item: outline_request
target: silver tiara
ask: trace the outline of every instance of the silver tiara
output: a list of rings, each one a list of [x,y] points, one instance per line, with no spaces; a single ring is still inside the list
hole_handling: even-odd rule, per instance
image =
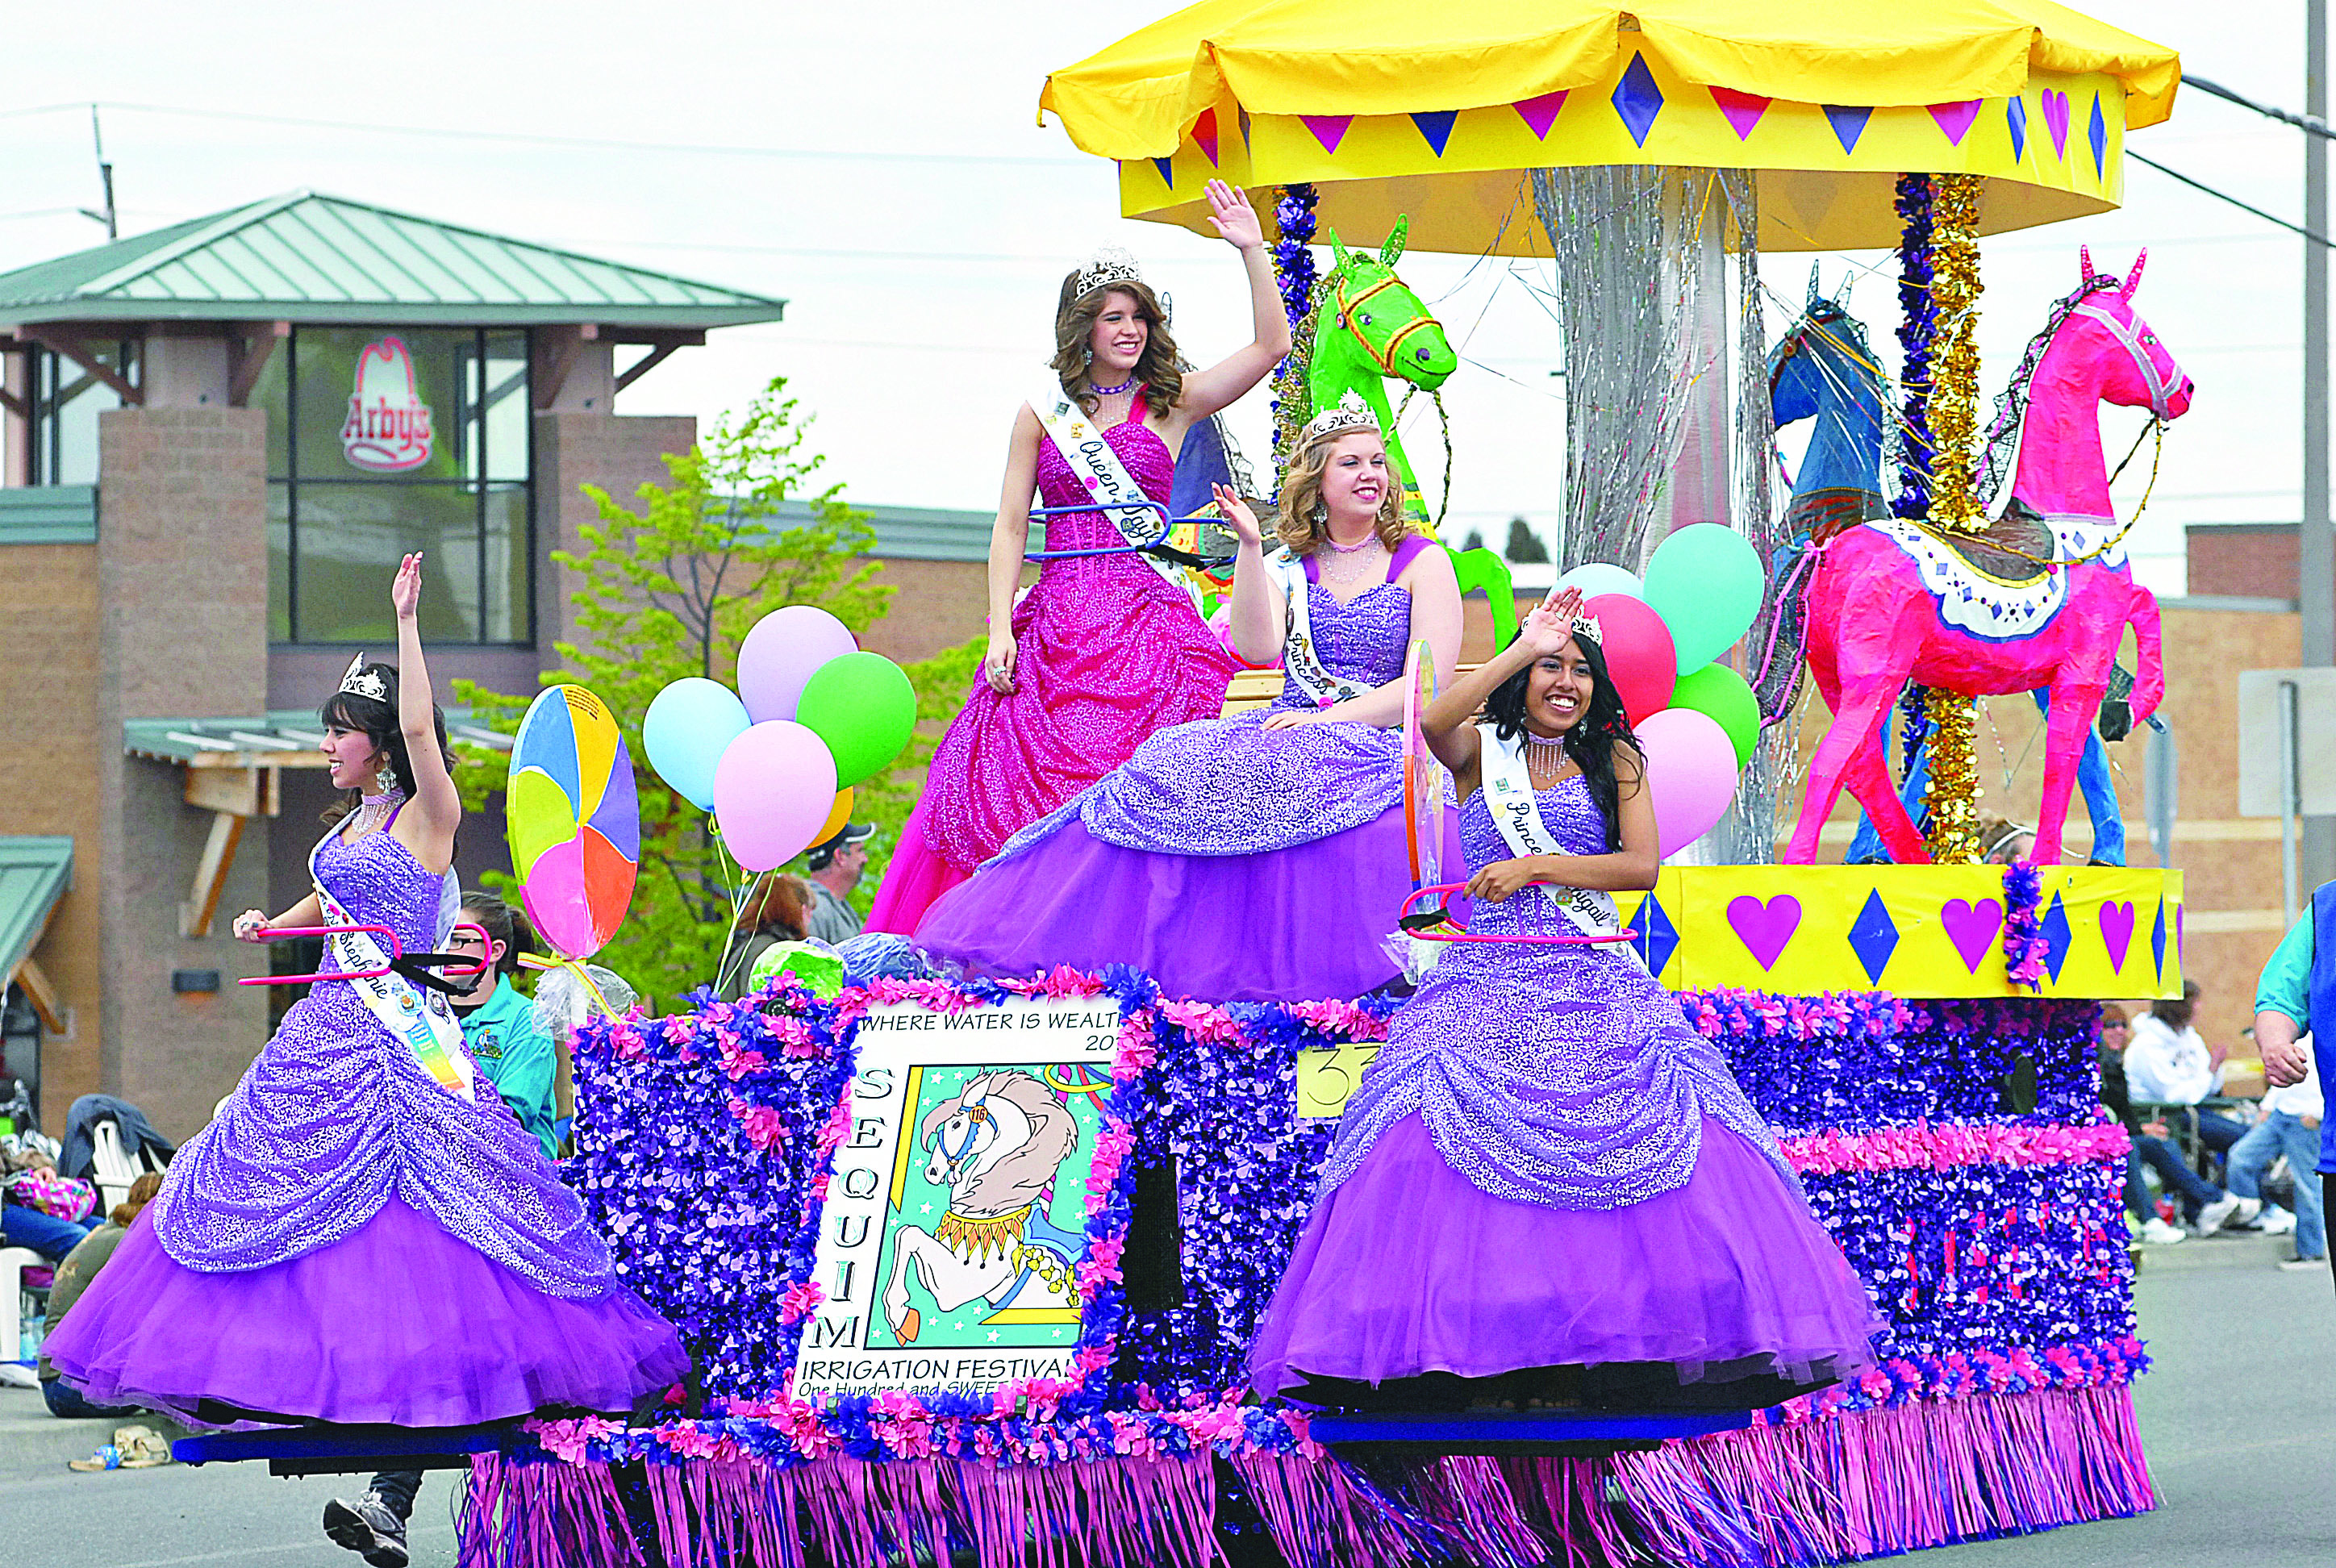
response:
[[[352,661],[339,687],[341,693],[355,695],[382,702],[389,700],[386,681],[380,675],[366,669],[366,655],[361,651]]]
[[[1083,297],[1095,290],[1115,284],[1143,281],[1137,261],[1131,253],[1120,247],[1103,247],[1096,251],[1076,272],[1073,298]]]
[[[1351,428],[1365,429],[1377,433],[1379,427],[1376,419],[1355,391],[1350,388],[1343,395],[1338,404],[1318,414],[1302,428],[1300,441],[1309,441],[1325,434]]]
[[[1576,636],[1602,648],[1602,627],[1595,617],[1583,616],[1575,618],[1572,624],[1572,632]]]

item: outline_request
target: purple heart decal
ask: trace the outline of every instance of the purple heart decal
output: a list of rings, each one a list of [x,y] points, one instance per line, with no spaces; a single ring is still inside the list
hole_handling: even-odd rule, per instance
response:
[[[2070,127],[2070,102],[2068,93],[2047,88],[2041,93],[2042,111],[2054,144],[2057,155],[2064,157]]]
[[[1942,910],[1942,921],[1953,945],[1970,972],[1974,974],[1991,949],[2004,918],[2001,901],[1990,898],[1973,903],[1957,898],[1946,901]]]
[[[1782,893],[1765,901],[1748,894],[1732,900],[1726,910],[1728,922],[1746,948],[1765,970],[1771,969],[1796,933],[1803,911],[1797,897]]]
[[[1958,146],[1975,122],[1982,103],[1981,99],[1957,102],[1929,104],[1929,112],[1952,145]]]
[[[2105,901],[2098,910],[2098,920],[2102,935],[2113,969],[2121,971],[2136,927],[2136,916],[2135,905],[2130,901]]]

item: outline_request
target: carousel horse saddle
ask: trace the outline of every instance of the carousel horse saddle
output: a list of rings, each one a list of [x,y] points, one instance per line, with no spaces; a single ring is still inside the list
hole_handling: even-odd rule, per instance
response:
[[[1806,532],[1813,544],[1820,545],[1864,521],[1888,515],[1888,507],[1880,492],[1858,488],[1844,487],[1816,490],[1795,495],[1786,508],[1786,536]]]
[[[1922,519],[1918,521],[1923,531],[1952,550],[1971,570],[2000,581],[2022,586],[2045,578],[2056,555],[2056,538],[2039,513],[2015,499],[2001,515],[1991,521],[1983,533],[1973,535],[1948,531]]]

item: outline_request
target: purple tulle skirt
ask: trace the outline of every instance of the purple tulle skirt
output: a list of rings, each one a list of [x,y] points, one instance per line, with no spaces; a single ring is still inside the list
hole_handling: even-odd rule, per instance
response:
[[[1397,979],[1398,962],[1386,949],[1405,897],[1412,891],[1403,811],[1396,807],[1355,828],[1299,844],[1249,855],[1189,855],[1124,848],[1097,839],[1074,816],[1037,844],[985,868],[940,899],[914,934],[919,944],[978,974],[1016,979],[1063,964],[1091,972],[1111,963],[1131,964],[1151,974],[1166,996],[1215,1001],[1351,999]],[[1445,865],[1461,864],[1455,817],[1446,827]]]
[[[621,1285],[596,1301],[553,1298],[447,1232],[431,1218],[393,1197],[365,1226],[340,1242],[273,1266],[216,1274],[187,1269],[164,1253],[150,1223],[135,1223],[44,1348],[59,1370],[95,1403],[142,1405],[219,1424],[222,1410],[340,1423],[433,1427],[470,1425],[562,1407],[617,1413],[684,1378],[689,1363],[674,1328]]]
[[[1309,1378],[1372,1385],[1437,1373],[1480,1379],[1538,1368],[1665,1364],[1679,1385],[1747,1380],[1817,1387],[1870,1365],[1869,1334],[1881,1325],[1864,1289],[1835,1245],[1759,1152],[1718,1120],[1705,1118],[1698,1162],[1687,1184],[1621,1210],[1573,1211],[1491,1197],[1448,1166],[1417,1115],[1383,1132],[1357,1172],[1313,1212],[1258,1331],[1250,1363],[1254,1388],[1267,1396],[1296,1388]],[[1790,1388],[1747,1402],[1767,1404]]]

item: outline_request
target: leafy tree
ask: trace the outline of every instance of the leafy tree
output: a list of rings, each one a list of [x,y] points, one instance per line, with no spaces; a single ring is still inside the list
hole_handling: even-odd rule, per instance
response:
[[[1470,529],[1461,547],[1463,551],[1483,548],[1485,544],[1482,530]]]
[[[818,605],[859,634],[882,617],[892,591],[866,556],[874,538],[864,516],[842,502],[840,483],[814,488],[823,459],[806,445],[811,421],[776,378],[736,419],[725,416],[693,452],[665,456],[668,482],[641,484],[629,507],[589,485],[599,520],[582,528],[583,549],[552,557],[582,579],[572,593],[584,641],[557,643],[562,667],[541,675],[542,684],[578,683],[596,692],[616,715],[630,752],[640,803],[642,859],[636,893],[624,928],[598,959],[664,1005],[714,976],[729,927],[738,872],[715,843],[709,817],[674,794],[649,768],[640,728],[650,701],[669,682],[691,675],[733,682],[738,645],[755,621],[784,604]],[[923,736],[898,764],[860,786],[870,809],[854,816],[905,817],[910,790],[900,776],[919,769],[932,743]],[[482,726],[513,734],[530,699],[456,680],[453,693]],[[466,808],[479,811],[503,790],[503,756],[480,745],[471,755],[489,765],[463,769]],[[909,667],[923,705],[927,688],[956,673],[922,665]],[[781,517],[782,503],[807,500],[808,520]],[[492,878],[516,898],[512,878]],[[949,665],[960,648],[930,662]]]
[[[1547,563],[1550,559],[1546,547],[1538,536],[1531,530],[1523,517],[1518,516],[1512,520],[1504,554],[1510,562],[1522,564]]]

